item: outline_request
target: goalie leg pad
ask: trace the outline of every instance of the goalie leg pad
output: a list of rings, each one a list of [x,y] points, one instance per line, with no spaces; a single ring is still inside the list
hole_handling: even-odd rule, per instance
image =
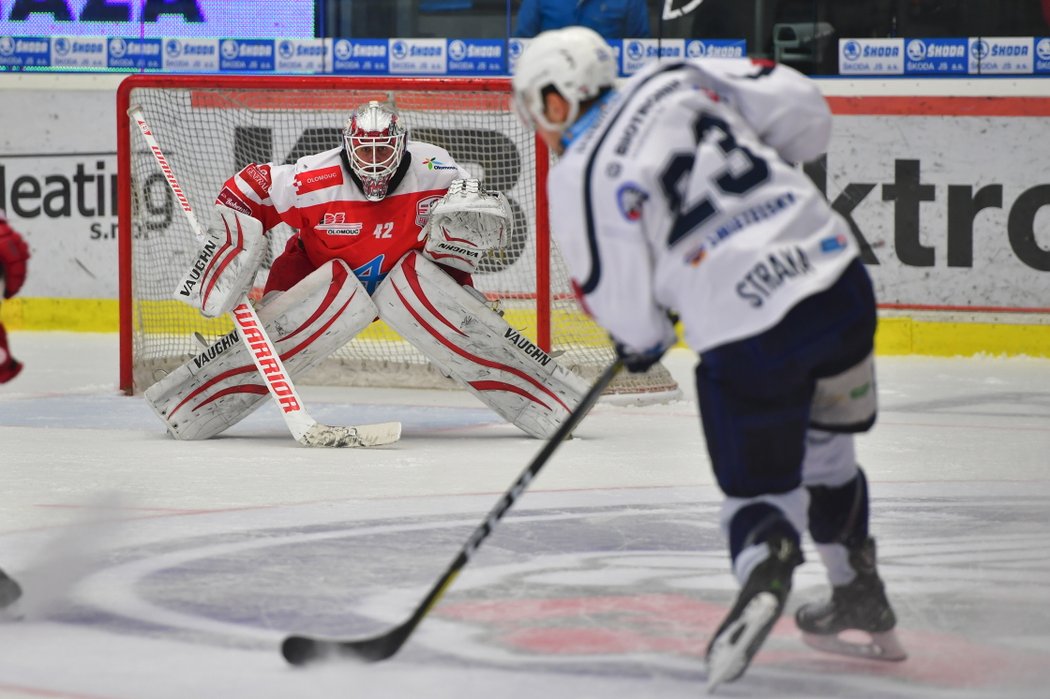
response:
[[[293,378],[310,370],[368,326],[377,317],[376,309],[364,288],[343,261],[335,260],[317,269],[288,291],[268,298],[258,307],[258,314],[289,373]],[[268,390],[238,332],[234,330],[148,389],[144,394],[147,402],[167,426],[169,433],[180,440],[197,440],[210,438],[242,420],[267,396]]]
[[[446,373],[459,382],[502,417],[535,438],[550,438],[590,388],[587,382],[562,366],[507,323],[485,303],[453,280],[435,264],[418,253],[410,251],[392,271],[372,296],[381,318]]]

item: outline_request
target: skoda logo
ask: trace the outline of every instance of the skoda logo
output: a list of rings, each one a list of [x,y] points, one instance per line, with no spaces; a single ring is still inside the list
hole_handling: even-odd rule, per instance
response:
[[[448,46],[449,57],[455,60],[462,60],[466,57],[467,51],[465,43],[461,40],[456,39],[450,42]]]
[[[293,57],[295,53],[293,44],[289,41],[285,40],[279,43],[278,48],[279,55],[283,58],[288,59]]]
[[[109,43],[109,53],[111,57],[118,58],[123,57],[126,53],[127,46],[125,40],[121,38],[112,38]]]
[[[509,45],[508,51],[510,57],[515,59],[519,57],[523,51],[525,43],[519,39],[511,39]]]
[[[706,53],[706,46],[703,41],[689,41],[686,47],[686,55],[692,58],[703,57]]]
[[[232,40],[224,40],[221,45],[221,53],[224,58],[229,59],[235,59],[238,55],[238,45],[236,41]]]
[[[407,56],[408,52],[407,44],[403,41],[398,40],[393,43],[391,48],[391,52],[394,58],[401,59],[405,58]]]
[[[14,40],[9,36],[2,36],[0,39],[0,55],[10,56],[14,53],[15,47]]]
[[[71,50],[71,42],[65,38],[56,38],[54,42],[54,49],[56,54],[62,56],[67,56]]]
[[[986,58],[989,54],[989,46],[986,40],[980,39],[974,41],[971,45],[971,52],[974,57],[978,59]]]
[[[351,57],[352,53],[352,45],[349,41],[341,39],[336,42],[333,50],[335,57],[341,60],[345,60]]]
[[[1046,38],[1042,38],[1036,45],[1036,54],[1040,60],[1050,61],[1050,39]]]
[[[176,39],[169,39],[165,44],[165,53],[170,57],[177,57],[181,55],[182,51],[181,43]]]
[[[922,40],[916,39],[917,40],[912,40],[908,43],[906,51],[909,59],[913,61],[922,61],[926,56],[927,50],[926,45]]]
[[[641,43],[637,41],[632,41],[628,43],[627,50],[627,55],[630,60],[641,60],[644,56],[644,49]]]
[[[861,47],[858,41],[849,40],[843,46],[843,55],[848,60],[856,60],[860,58],[861,54]]]

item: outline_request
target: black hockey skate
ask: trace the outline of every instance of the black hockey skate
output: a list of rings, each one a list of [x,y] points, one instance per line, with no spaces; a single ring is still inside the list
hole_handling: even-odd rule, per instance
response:
[[[707,650],[706,659],[708,682],[706,691],[711,692],[723,683],[735,681],[743,674],[780,616],[790,591],[793,571],[803,560],[798,545],[788,537],[778,536],[767,540],[771,555],[753,570],[730,612],[714,636]]]
[[[0,619],[7,618],[15,618],[16,614],[13,611],[15,604],[22,594],[21,588],[16,581],[9,577],[0,569]]]
[[[891,661],[905,660],[907,655],[893,630],[896,625],[896,618],[885,593],[884,586],[876,571],[875,540],[868,538],[862,545],[850,552],[850,564],[858,574],[851,583],[833,588],[831,598],[828,602],[804,604],[796,611],[796,624],[802,630],[804,643],[818,650],[853,657]],[[838,635],[848,631],[863,631],[871,637],[867,643],[845,640]]]

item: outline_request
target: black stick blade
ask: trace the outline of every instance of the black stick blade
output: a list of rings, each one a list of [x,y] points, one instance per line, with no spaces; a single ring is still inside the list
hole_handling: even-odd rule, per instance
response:
[[[314,661],[319,660],[326,655],[321,648],[321,643],[314,639],[301,636],[289,636],[282,643],[282,654],[288,663],[297,666],[302,666]]]
[[[385,660],[396,653],[408,636],[403,625],[381,636],[353,641],[345,641],[321,639],[295,635],[287,637],[282,644],[282,654],[289,663],[296,666],[303,666],[314,662],[337,658],[367,662],[375,662]]]

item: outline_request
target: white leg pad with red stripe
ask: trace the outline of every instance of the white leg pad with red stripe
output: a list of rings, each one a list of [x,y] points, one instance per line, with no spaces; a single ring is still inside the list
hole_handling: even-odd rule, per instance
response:
[[[380,285],[372,297],[382,319],[442,370],[463,385],[500,416],[536,438],[549,438],[590,388],[586,381],[558,364],[553,358],[508,324],[484,302],[456,282],[435,264],[418,253],[409,252]]]
[[[314,271],[291,289],[258,305],[258,314],[291,377],[304,374],[358,334],[376,318],[376,308],[361,284],[343,261],[335,260]],[[240,421],[266,399],[268,391],[238,333],[234,330],[145,391],[145,400],[165,423],[170,434],[180,440],[198,440],[212,437]]]

